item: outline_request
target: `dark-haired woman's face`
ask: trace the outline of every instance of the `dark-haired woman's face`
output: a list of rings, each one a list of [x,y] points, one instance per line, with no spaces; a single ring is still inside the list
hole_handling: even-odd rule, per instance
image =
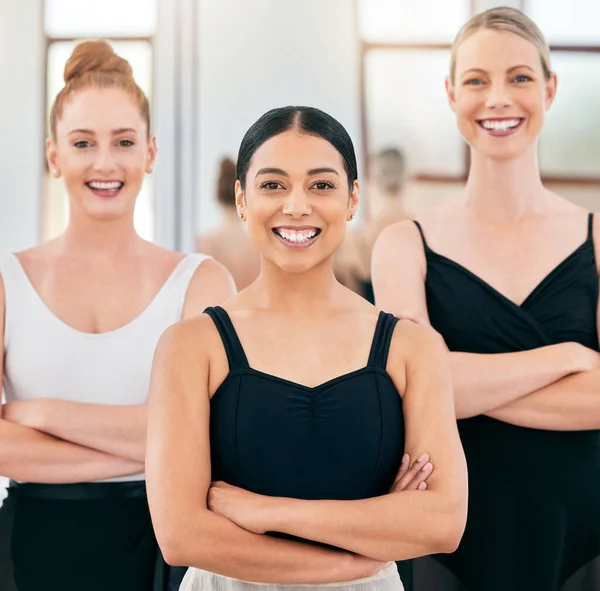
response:
[[[243,212],[247,221],[249,234],[263,259],[288,272],[303,272],[326,262],[331,263],[332,256],[343,240],[347,221],[354,213],[358,204],[358,183],[350,190],[341,155],[330,143],[320,137],[300,133],[296,130],[289,130],[266,141],[253,155],[246,178],[246,187],[243,193],[238,181],[236,188],[236,199],[239,211]]]
[[[145,123],[140,114],[139,109],[127,93],[119,89],[102,89],[90,88],[78,92],[65,104],[61,118],[57,123],[55,142],[48,139],[48,157],[51,169],[57,169],[64,180],[69,195],[72,214],[107,220],[128,216],[132,218],[135,202],[146,173],[151,171],[156,152],[154,137],[149,139]]]

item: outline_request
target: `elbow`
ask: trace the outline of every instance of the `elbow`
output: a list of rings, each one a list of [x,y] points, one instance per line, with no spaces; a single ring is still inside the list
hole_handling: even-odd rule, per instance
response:
[[[464,499],[459,499],[449,504],[446,510],[437,522],[436,534],[434,542],[434,553],[445,553],[447,554],[455,552],[459,546],[466,527],[467,511],[467,502],[465,493]]]

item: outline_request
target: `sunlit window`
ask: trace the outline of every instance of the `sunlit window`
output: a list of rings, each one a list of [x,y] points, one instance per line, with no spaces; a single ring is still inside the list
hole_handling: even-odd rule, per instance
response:
[[[466,0],[359,0],[359,21],[362,39],[369,42],[382,43],[402,43],[411,42],[450,43],[460,27],[470,17],[470,2]]]
[[[559,45],[581,45],[585,46],[600,45],[600,2],[596,0],[571,0],[567,1],[561,0],[526,0],[525,10],[543,32],[550,44]]]

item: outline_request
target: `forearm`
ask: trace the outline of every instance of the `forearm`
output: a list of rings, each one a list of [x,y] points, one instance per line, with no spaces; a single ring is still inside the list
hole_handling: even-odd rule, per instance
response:
[[[15,480],[40,483],[60,484],[91,481],[140,473],[144,469],[141,463],[113,456],[58,439],[30,428],[15,424],[4,420],[0,420],[0,474]]]
[[[342,548],[352,552],[379,560],[402,560],[434,553],[454,551],[465,525],[459,517],[462,513],[459,500],[454,506],[441,492],[426,491],[405,491],[374,498],[354,501],[307,501],[295,499],[279,499],[274,505],[269,521],[274,530]]]
[[[568,376],[527,396],[521,398],[488,413],[490,417],[519,426],[548,430],[563,431],[570,431],[600,429],[600,369]]]
[[[61,439],[142,464],[145,460],[147,413],[147,405],[110,405],[81,403],[52,399],[39,400],[41,406],[36,423],[32,427]]]
[[[191,518],[182,515],[179,528],[171,518],[169,526],[171,543],[165,539],[164,530],[158,525],[156,531],[165,558],[170,564],[191,566],[237,579],[262,583],[305,584],[340,582],[371,576],[383,566],[377,561],[338,550],[320,547],[312,544],[255,534],[242,529],[224,517],[208,511],[191,511],[196,517]]]
[[[455,398],[456,418],[465,418],[481,414],[485,414],[539,390],[576,371],[580,371],[569,349],[570,342],[521,352],[500,354],[478,354],[450,352],[450,358]]]

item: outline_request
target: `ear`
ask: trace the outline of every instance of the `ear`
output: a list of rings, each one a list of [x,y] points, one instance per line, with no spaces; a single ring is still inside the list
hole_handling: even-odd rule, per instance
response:
[[[54,141],[50,137],[46,139],[46,156],[49,169],[53,177],[58,178],[60,177],[61,173],[60,167],[58,161],[56,145]]]
[[[455,111],[456,98],[455,97],[455,89],[451,80],[449,76],[445,80],[445,86],[449,104],[453,112]]]
[[[246,202],[244,192],[242,188],[239,180],[236,180],[234,189],[235,193],[235,199],[236,209],[241,220],[244,221],[246,220]]]
[[[551,72],[550,79],[546,81],[545,90],[545,109],[548,110],[553,103],[556,95],[558,81],[556,73]]]
[[[353,187],[349,197],[348,206],[347,220],[349,221],[353,219],[357,212],[359,204],[360,186],[359,182],[356,179],[353,184]]]
[[[158,151],[156,137],[157,136],[153,135],[149,138],[148,144],[148,148],[146,165],[145,172],[150,175],[153,171],[153,168],[156,161],[157,151]]]

